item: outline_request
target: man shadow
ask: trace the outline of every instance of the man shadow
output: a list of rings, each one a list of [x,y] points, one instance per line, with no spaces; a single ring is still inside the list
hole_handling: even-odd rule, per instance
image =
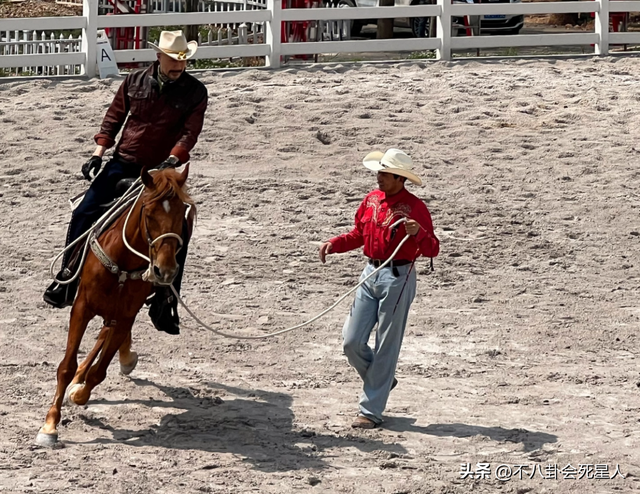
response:
[[[448,424],[431,424],[427,426],[416,426],[414,418],[395,417],[385,418],[384,427],[387,429],[398,432],[414,432],[441,437],[453,437],[464,438],[479,435],[487,437],[494,441],[503,442],[522,443],[524,452],[530,452],[541,448],[544,444],[557,442],[557,436],[541,432],[535,432],[524,429],[507,429],[500,427],[488,427],[471,425],[458,423]]]
[[[233,454],[252,464],[258,470],[269,472],[305,469],[322,469],[326,467],[320,452],[324,450],[355,447],[364,452],[382,450],[397,454],[406,454],[406,450],[398,444],[386,444],[382,441],[344,431],[295,430],[294,423],[295,416],[291,410],[292,397],[284,393],[239,388],[217,383],[209,383],[199,388],[193,387],[187,388],[161,385],[148,380],[132,378],[132,382],[139,386],[151,386],[162,392],[169,400],[150,399],[146,400],[90,400],[89,405],[110,405],[135,404],[151,408],[168,408],[182,410],[165,414],[159,423],[140,430],[118,429],[107,423],[106,419],[92,417],[90,413],[79,413],[77,417],[87,425],[109,431],[113,438],[99,438],[87,443],[124,444],[137,447],[147,446]],[[224,391],[224,401],[216,395]]]

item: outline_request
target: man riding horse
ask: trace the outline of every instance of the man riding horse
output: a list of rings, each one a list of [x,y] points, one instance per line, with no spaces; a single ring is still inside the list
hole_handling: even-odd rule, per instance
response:
[[[143,167],[159,168],[176,167],[186,163],[201,131],[208,100],[207,90],[203,84],[185,71],[187,62],[197,51],[197,41],[188,42],[182,31],[162,31],[158,45],[150,44],[157,52],[157,60],[151,67],[130,73],[119,88],[104,118],[100,131],[95,137],[97,147],[93,155],[82,167],[84,178],[94,181],[73,213],[66,238],[67,247],[84,234],[103,213],[103,205],[112,201],[116,196],[116,185],[123,179],[139,177]],[[170,334],[179,334],[179,320],[177,312],[177,302],[170,287],[157,287],[148,312],[155,327]],[[58,309],[72,305],[77,291],[79,278],[71,283],[62,285],[55,280],[46,290],[43,300]],[[173,284],[176,290],[180,290],[189,236],[186,220],[182,236],[184,243],[177,257],[179,272]],[[64,253],[60,272],[56,276],[56,280],[68,281],[79,266],[73,266],[73,249]],[[123,125],[123,131],[112,158],[100,174],[104,152],[114,144],[116,137]]]

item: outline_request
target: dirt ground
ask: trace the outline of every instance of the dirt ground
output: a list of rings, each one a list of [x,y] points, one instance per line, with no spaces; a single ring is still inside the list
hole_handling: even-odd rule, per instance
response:
[[[79,167],[93,150],[92,138],[121,80],[12,81],[0,84],[0,487],[2,493],[406,493],[626,493],[640,489],[638,335],[639,160],[638,59],[612,59],[333,66],[297,70],[200,73],[211,95],[205,128],[192,157],[191,192],[200,210],[182,290],[187,304],[215,329],[245,335],[263,334],[308,320],[355,284],[364,263],[361,252],[331,256],[326,266],[317,260],[318,245],[332,235],[348,231],[360,199],[375,186],[374,175],[360,164],[368,151],[398,146],[413,156],[426,187],[410,189],[428,202],[442,247],[433,272],[420,260],[418,287],[397,372],[399,386],[391,393],[382,429],[355,432],[349,425],[356,413],[361,381],[342,355],[340,332],[349,301],[305,329],[262,341],[239,341],[214,335],[183,314],[182,335],[174,337],[156,331],[142,312],[134,329],[134,346],[141,360],[131,377],[120,376],[116,362],[85,407],[64,408],[59,449],[42,449],[33,443],[53,397],[56,368],[64,352],[69,311],[51,309],[42,302],[50,261],[62,246],[70,211],[66,201],[86,188]],[[92,321],[81,350],[87,352],[97,334],[99,321]]]
[[[56,16],[75,16],[82,15],[82,5],[68,5],[55,3],[55,0],[31,0],[17,1],[5,0],[0,2],[0,18],[6,17],[13,18],[47,17]]]

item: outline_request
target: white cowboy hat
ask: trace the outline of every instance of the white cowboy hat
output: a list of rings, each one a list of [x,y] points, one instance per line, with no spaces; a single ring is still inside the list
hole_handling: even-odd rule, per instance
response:
[[[179,31],[161,31],[158,46],[150,42],[148,44],[157,52],[163,53],[176,60],[186,60],[192,57],[196,52],[199,44],[195,41],[188,42],[182,31],[178,30]]]
[[[363,161],[364,166],[369,169],[374,171],[391,173],[406,178],[415,184],[421,186],[422,182],[418,176],[411,172],[413,168],[413,161],[407,154],[400,150],[391,148],[384,153],[377,151],[372,152],[366,155]]]

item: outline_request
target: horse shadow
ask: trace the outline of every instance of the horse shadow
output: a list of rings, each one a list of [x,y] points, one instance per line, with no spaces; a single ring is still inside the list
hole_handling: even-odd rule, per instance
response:
[[[385,428],[397,432],[413,432],[431,435],[441,437],[450,437],[465,438],[479,435],[487,437],[496,442],[503,442],[522,443],[524,452],[529,452],[540,449],[544,445],[548,443],[554,443],[558,440],[557,436],[541,432],[529,431],[525,429],[507,429],[500,427],[488,427],[464,424],[460,423],[444,424],[431,424],[427,426],[415,426],[415,418],[395,417],[385,419]]]
[[[399,444],[386,444],[382,441],[340,430],[336,433],[326,428],[326,432],[295,427],[295,417],[291,409],[292,397],[284,393],[239,388],[216,383],[208,383],[201,389],[167,386],[158,384],[148,380],[133,378],[132,382],[139,386],[151,386],[162,392],[169,400],[111,400],[101,399],[91,400],[90,404],[106,406],[136,404],[152,408],[170,408],[184,411],[168,413],[161,418],[160,422],[145,429],[133,430],[115,428],[102,418],[92,417],[84,412],[76,416],[87,425],[109,431],[113,438],[102,438],[74,444],[124,444],[136,447],[157,447],[232,454],[240,457],[255,468],[265,472],[288,471],[303,469],[322,469],[327,466],[322,458],[321,451],[345,448],[356,448],[363,452],[384,451],[397,454],[406,454],[406,450]],[[210,395],[224,391],[225,400]]]

